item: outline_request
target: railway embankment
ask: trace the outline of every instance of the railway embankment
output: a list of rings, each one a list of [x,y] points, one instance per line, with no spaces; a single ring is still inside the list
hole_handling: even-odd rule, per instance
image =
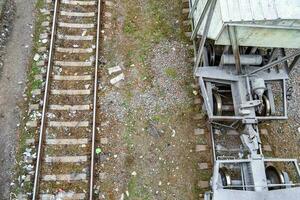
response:
[[[1,153],[0,158],[1,163],[0,168],[0,199],[6,200],[10,198],[9,190],[13,175],[12,171],[15,161],[16,150],[18,138],[19,136],[16,131],[19,123],[20,123],[20,103],[23,99],[22,95],[25,87],[26,71],[28,65],[29,57],[31,53],[32,39],[31,35],[33,31],[34,9],[35,0],[17,0],[15,1],[10,0],[6,1],[0,1],[1,5],[0,46],[0,111],[1,115],[0,122],[0,149]]]

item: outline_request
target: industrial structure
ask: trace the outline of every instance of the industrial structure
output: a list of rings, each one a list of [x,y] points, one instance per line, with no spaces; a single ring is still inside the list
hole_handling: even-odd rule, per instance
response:
[[[300,198],[300,169],[296,159],[278,158],[267,158],[263,152],[258,123],[267,120],[287,120],[287,92],[286,84],[289,74],[300,58],[300,4],[300,0],[189,0],[190,10],[189,16],[192,26],[191,38],[194,44],[195,60],[194,75],[198,81],[204,102],[204,106],[210,121],[214,164],[213,175],[211,179],[211,191],[205,193],[205,200],[258,200],[262,199],[267,200],[286,199],[295,200]],[[218,134],[225,136],[230,132],[234,132],[238,135],[240,143],[237,150],[226,154],[220,153],[220,147],[216,138]]]

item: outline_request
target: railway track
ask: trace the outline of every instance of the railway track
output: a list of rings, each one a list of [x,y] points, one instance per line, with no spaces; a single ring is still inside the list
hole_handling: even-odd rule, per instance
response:
[[[32,200],[40,199],[44,200],[53,199],[93,199],[93,185],[95,137],[96,129],[96,108],[98,75],[99,45],[101,10],[101,0],[55,0],[53,16],[51,37],[43,102],[42,117],[40,127],[34,183]]]

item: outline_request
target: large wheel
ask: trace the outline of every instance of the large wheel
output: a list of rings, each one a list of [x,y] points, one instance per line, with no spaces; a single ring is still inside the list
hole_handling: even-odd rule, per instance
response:
[[[265,95],[262,96],[262,101],[263,101],[261,106],[259,106],[261,107],[257,109],[256,114],[259,116],[270,116],[271,114],[271,105],[269,100],[267,96]]]
[[[221,116],[222,114],[222,99],[220,94],[216,92],[214,92],[213,95],[213,114],[217,116]]]
[[[281,172],[277,170],[274,166],[268,166],[266,169],[266,176],[269,184],[284,184],[284,178]],[[269,190],[274,190],[281,189],[284,187],[280,186],[275,186],[273,187],[269,187]]]
[[[223,186],[227,186],[231,185],[231,178],[226,168],[220,168],[219,173],[219,181],[218,179],[219,184],[221,184]]]
[[[205,45],[207,52],[208,60],[208,64],[211,66],[215,66],[215,62],[216,56],[214,46],[211,42],[207,42]]]

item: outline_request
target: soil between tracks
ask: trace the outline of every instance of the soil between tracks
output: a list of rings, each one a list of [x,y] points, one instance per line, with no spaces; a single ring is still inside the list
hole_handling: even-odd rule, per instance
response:
[[[99,95],[99,103],[101,111],[101,123],[98,128],[97,145],[103,151],[96,159],[96,192],[99,192],[99,199],[153,199],[157,200],[176,199],[197,199],[200,192],[197,184],[199,180],[199,171],[198,164],[201,160],[199,153],[195,153],[195,145],[199,142],[194,134],[194,129],[198,124],[192,119],[196,112],[192,103],[193,97],[191,85],[192,81],[192,65],[188,62],[190,54],[186,40],[182,33],[182,1],[154,0],[123,0],[114,2],[114,6],[104,8],[104,12],[110,12],[104,20],[107,28],[103,30],[104,46],[104,58],[107,62],[101,71],[101,89]],[[113,78],[122,73],[125,75],[125,80],[113,86],[108,82]],[[108,67],[121,66],[122,71],[108,75]]]

